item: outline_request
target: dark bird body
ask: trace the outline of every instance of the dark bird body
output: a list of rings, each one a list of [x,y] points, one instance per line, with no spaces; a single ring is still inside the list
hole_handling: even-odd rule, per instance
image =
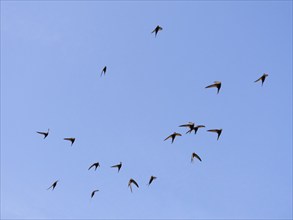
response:
[[[118,172],[119,172],[122,166],[122,162],[119,163],[119,164],[111,166],[111,168],[118,168]]]
[[[53,191],[56,186],[59,180],[56,181],[47,189],[48,191],[51,187]]]
[[[265,80],[267,76],[268,78],[268,74],[264,73],[260,78],[253,82],[257,82],[261,80],[262,84],[262,87]]]
[[[128,188],[129,186],[132,193],[132,184],[131,186],[132,182],[138,189],[139,187],[139,186],[135,180],[131,178],[128,183]]]
[[[71,147],[75,141],[75,138],[65,138],[63,139],[71,142]]]
[[[207,88],[213,88],[213,87],[217,88],[217,95],[219,93],[221,86],[221,82],[219,81],[214,81],[214,84],[212,84],[208,86],[204,87]]]
[[[158,178],[154,176],[151,176],[148,184],[149,185],[156,179]]]
[[[214,132],[217,133],[218,136],[217,139],[218,140],[222,132],[222,129],[211,129],[206,131],[210,132]]]
[[[96,171],[97,167],[101,167],[100,166],[99,162],[97,162],[93,164],[88,168],[89,171],[92,167],[96,167],[95,168]]]
[[[91,194],[91,198],[93,198],[93,196],[96,195],[94,194],[100,190],[94,190]]]
[[[49,132],[49,128],[47,132],[41,132],[37,131],[38,134],[44,135],[44,139],[48,136]]]
[[[165,141],[170,138],[172,138],[172,142],[170,143],[173,143],[176,136],[183,136],[179,133],[174,132],[174,133],[170,135],[166,138],[163,140]]]
[[[105,75],[107,70],[107,66],[106,66],[102,69],[101,76],[104,74]]]
[[[159,26],[155,26],[157,27],[150,33],[155,33],[155,38],[157,36],[158,32],[163,30],[163,28],[158,25]]]
[[[196,158],[200,161],[202,161],[200,157],[195,153],[193,151],[191,158],[191,162],[195,161],[194,160],[194,158]]]

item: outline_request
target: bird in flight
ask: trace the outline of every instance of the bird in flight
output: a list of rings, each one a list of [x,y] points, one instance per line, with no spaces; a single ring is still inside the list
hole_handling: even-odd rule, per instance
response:
[[[158,178],[154,176],[151,176],[149,181],[148,186],[156,179]]]
[[[139,186],[135,180],[131,178],[128,183],[128,188],[129,186],[132,193],[132,184],[131,186],[132,183],[135,184],[136,187],[139,188]]]
[[[214,132],[218,134],[217,140],[218,140],[222,132],[222,129],[211,129],[206,131],[210,132]]]
[[[95,167],[95,171],[99,166],[100,168],[100,166],[99,162],[97,162],[93,164],[87,169],[89,170],[93,167]]]
[[[221,86],[221,82],[219,81],[214,81],[214,84],[212,84],[208,86],[204,87],[207,88],[211,88],[216,87],[217,89],[217,95],[219,93]]]
[[[71,147],[75,141],[75,138],[65,138],[63,139],[71,142]]]
[[[41,132],[37,131],[38,134],[44,135],[44,139],[48,136],[49,132],[49,128],[47,132]]]
[[[56,181],[47,189],[48,191],[51,187],[53,191],[56,186],[59,180]]]
[[[195,161],[194,160],[194,158],[196,158],[200,161],[202,161],[200,157],[195,153],[193,151],[191,158],[191,162]]]
[[[107,70],[107,66],[106,66],[102,69],[101,76],[104,74],[105,75]]]
[[[199,128],[202,128],[206,126],[203,125],[199,125],[195,126],[194,127],[193,129],[189,131],[187,131],[191,133],[192,131],[193,130],[194,130],[194,134],[196,134]]]
[[[186,134],[191,132],[194,128],[194,124],[195,125],[193,122],[189,122],[186,124],[181,125],[178,127],[188,127],[189,129],[190,130],[186,132]]]
[[[189,129],[186,133],[186,134],[189,133],[191,133],[194,129],[194,134],[196,134],[199,128],[205,127],[204,125],[200,125],[194,126],[196,125],[192,122],[189,122],[189,123],[178,126],[181,127],[189,127]]]
[[[93,198],[93,196],[96,195],[94,194],[100,190],[94,190],[91,194],[91,198]]]
[[[163,30],[163,28],[158,25],[156,27],[151,33],[155,33],[155,38],[157,36],[158,32]]]
[[[111,166],[111,168],[118,168],[118,172],[119,172],[122,166],[122,162],[119,163],[119,164]]]
[[[257,82],[261,80],[262,84],[262,87],[265,80],[267,76],[268,78],[268,74],[264,73],[260,78],[253,82]]]
[[[174,132],[174,133],[170,135],[166,138],[163,140],[165,141],[170,138],[172,138],[172,142],[170,143],[173,143],[176,136],[183,136],[179,133]]]

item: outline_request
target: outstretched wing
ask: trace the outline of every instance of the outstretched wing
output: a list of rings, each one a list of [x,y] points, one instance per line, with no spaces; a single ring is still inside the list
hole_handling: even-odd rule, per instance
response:
[[[259,78],[253,82],[257,82],[261,80],[263,78],[261,77]]]
[[[196,158],[200,161],[202,161],[200,157],[195,153],[193,153],[193,159],[195,157]]]
[[[153,177],[151,177],[148,184],[149,185],[152,183],[153,179]]]
[[[168,137],[163,140],[165,141],[173,136],[171,135],[168,136]]]
[[[212,85],[207,86],[204,88],[208,88],[217,87],[217,85],[216,84],[212,84]]]
[[[71,142],[71,144],[72,146],[75,141],[75,138],[65,138],[63,139]]]
[[[94,164],[93,164],[87,169],[89,170],[96,165]]]
[[[139,188],[139,186],[135,180],[132,180],[132,182],[137,186],[135,187]]]
[[[52,189],[53,190],[56,186],[58,181],[56,181],[48,188],[47,189],[48,191],[51,187]]]
[[[132,193],[132,186],[131,185],[132,181],[130,180],[129,179],[128,186],[130,189]]]
[[[99,191],[100,190],[94,190],[91,194],[91,198],[96,194],[94,193]]]
[[[118,165],[115,165],[111,166],[111,168],[115,168],[119,166]]]
[[[38,132],[37,130],[38,135],[39,134],[45,135],[47,133],[43,132]]]
[[[194,127],[194,123],[190,122],[189,123],[178,126],[181,127],[187,127],[191,128]]]

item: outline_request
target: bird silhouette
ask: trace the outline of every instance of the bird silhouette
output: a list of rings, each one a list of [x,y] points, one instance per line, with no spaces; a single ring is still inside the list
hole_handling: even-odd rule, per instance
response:
[[[194,134],[196,134],[199,128],[202,128],[206,126],[203,125],[196,125],[198,126],[193,126],[195,127],[187,132],[188,134],[188,132],[191,133],[192,131],[193,130],[194,130]]]
[[[122,162],[119,163],[119,164],[111,166],[111,168],[118,168],[118,172],[119,172],[122,166]]]
[[[193,151],[191,158],[191,162],[195,161],[194,160],[194,158],[196,158],[200,161],[202,161],[200,157],[195,153]]]
[[[222,129],[211,129],[206,131],[210,132],[214,132],[218,134],[217,140],[218,140],[222,132]]]
[[[188,127],[189,129],[190,130],[186,132],[186,134],[191,132],[194,128],[194,124],[195,125],[193,122],[189,122],[186,124],[181,125],[178,127]]]
[[[170,138],[172,138],[172,142],[170,143],[173,143],[176,136],[183,136],[179,133],[174,132],[174,133],[170,135],[166,138],[163,140],[165,141]]]
[[[91,194],[91,198],[93,198],[93,196],[96,195],[94,194],[100,190],[94,190]]]
[[[136,185],[137,188],[139,188],[139,186],[135,180],[131,178],[128,183],[128,188],[129,186],[132,193],[132,184],[131,186],[132,183]]]
[[[149,181],[148,186],[156,179],[158,178],[154,176],[151,176]]]
[[[158,32],[163,30],[163,28],[158,25],[156,27],[151,33],[155,33],[155,38],[157,36]]]
[[[178,126],[181,127],[187,127],[190,129],[186,132],[187,133],[185,134],[190,133],[194,130],[194,134],[196,134],[199,128],[201,128],[205,127],[204,125],[200,125],[194,126],[196,125],[192,122],[189,122],[189,123]]]
[[[89,171],[92,167],[96,167],[95,168],[96,171],[97,167],[101,167],[100,166],[99,162],[97,162],[93,164],[88,168]]]
[[[56,186],[59,180],[58,180],[56,181],[48,188],[47,189],[48,191],[51,187],[53,191]]]
[[[101,76],[104,74],[105,75],[107,70],[107,66],[105,66],[102,70],[100,77]]]
[[[217,89],[217,95],[219,93],[221,86],[221,82],[219,81],[214,81],[214,84],[212,84],[208,86],[204,87],[207,88],[211,88],[216,87]]]
[[[41,132],[37,131],[38,134],[44,135],[44,139],[48,136],[49,132],[49,128],[47,132]]]
[[[261,80],[262,84],[262,87],[265,80],[267,76],[268,78],[268,74],[264,73],[262,76],[255,81],[253,82],[257,82]]]
[[[65,138],[63,139],[71,142],[71,147],[75,141],[75,138]]]

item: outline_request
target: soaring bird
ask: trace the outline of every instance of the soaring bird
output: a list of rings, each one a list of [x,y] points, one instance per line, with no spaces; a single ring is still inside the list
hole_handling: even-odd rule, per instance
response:
[[[192,122],[189,122],[189,123],[178,126],[181,127],[189,127],[189,129],[186,133],[186,134],[189,133],[191,133],[194,129],[194,134],[196,134],[199,128],[205,127],[204,125],[200,125],[194,126],[196,125]]]
[[[119,172],[122,166],[122,162],[119,163],[119,164],[111,166],[111,168],[118,168],[118,172]]]
[[[139,188],[139,186],[135,180],[131,178],[128,183],[128,188],[129,186],[132,193],[132,184],[131,186],[132,183],[136,185],[137,188]]]
[[[94,190],[91,194],[91,198],[93,198],[93,196],[96,195],[94,194],[100,190]]]
[[[41,132],[37,131],[38,134],[44,135],[44,139],[48,136],[49,132],[49,128],[47,132]]]
[[[222,132],[222,129],[211,129],[206,131],[210,132],[214,132],[218,134],[217,140],[218,140]]]
[[[163,28],[158,25],[156,27],[151,33],[155,33],[155,38],[157,36],[158,32],[163,30]]]
[[[174,133],[170,135],[166,138],[163,140],[165,141],[170,138],[172,138],[172,142],[170,143],[173,143],[176,136],[183,136],[179,133],[174,132]]]
[[[148,186],[153,182],[153,180],[157,179],[157,177],[153,176],[151,176],[149,181]]]
[[[186,124],[181,125],[178,127],[188,127],[189,129],[190,130],[186,132],[186,134],[191,132],[194,128],[194,124],[195,125],[193,122],[189,122]]]
[[[219,81],[214,81],[214,84],[212,84],[208,86],[204,87],[206,88],[210,88],[215,87],[217,88],[217,95],[219,93],[221,86],[221,82]]]
[[[92,167],[96,167],[95,168],[96,171],[97,167],[101,167],[100,166],[99,162],[97,162],[93,164],[88,168],[89,171]]]
[[[268,78],[268,74],[264,73],[260,78],[253,82],[257,82],[261,80],[262,84],[262,87],[265,80],[267,76]]]
[[[191,158],[191,162],[195,161],[194,160],[194,158],[196,158],[200,161],[202,161],[200,157],[195,153],[193,151]]]
[[[47,189],[48,191],[51,187],[53,191],[56,186],[59,180],[56,181]]]
[[[187,132],[188,134],[188,132],[191,133],[192,131],[193,130],[194,130],[194,134],[196,134],[199,128],[202,128],[206,126],[203,125],[196,125],[198,126],[193,126],[195,127]]]
[[[107,66],[106,66],[102,69],[101,76],[104,74],[105,75],[107,70]]]
[[[75,141],[75,138],[65,138],[63,139],[71,142],[71,147]]]

